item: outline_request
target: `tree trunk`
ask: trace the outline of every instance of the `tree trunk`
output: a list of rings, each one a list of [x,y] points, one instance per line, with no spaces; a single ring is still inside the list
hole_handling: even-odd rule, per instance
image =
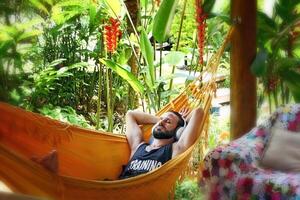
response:
[[[133,23],[136,29],[140,24],[139,9],[139,0],[126,0],[125,3]],[[138,105],[138,97],[136,92],[129,86],[130,87],[128,91],[128,108],[131,109],[136,108]],[[137,76],[139,71],[138,68],[138,63],[133,53],[131,57],[128,62],[128,63],[131,68],[131,72],[136,76]],[[129,34],[133,33],[134,35],[134,30],[128,18],[127,23],[127,30]],[[138,48],[134,48],[137,53],[138,56],[138,53],[139,49]]]

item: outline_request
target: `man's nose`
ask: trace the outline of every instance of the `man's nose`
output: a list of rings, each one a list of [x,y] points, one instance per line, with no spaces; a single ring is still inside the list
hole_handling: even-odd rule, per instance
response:
[[[161,125],[163,125],[163,120],[160,120],[158,124]]]
[[[166,119],[161,119],[159,123],[161,125],[163,125],[166,121]]]

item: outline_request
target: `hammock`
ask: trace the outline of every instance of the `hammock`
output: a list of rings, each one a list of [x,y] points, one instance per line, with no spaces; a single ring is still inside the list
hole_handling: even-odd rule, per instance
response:
[[[177,110],[186,105],[193,107],[201,105],[204,110],[204,119],[200,122],[203,132],[196,142],[191,147],[162,166],[148,173],[122,180],[116,180],[122,169],[122,165],[126,164],[129,158],[130,150],[125,136],[98,131],[89,130],[57,121],[4,103],[0,103],[0,158],[1,162],[0,169],[0,179],[14,191],[39,197],[47,197],[53,199],[166,199],[170,198],[172,188],[186,167],[194,146],[202,139],[207,139],[206,133],[211,100],[215,90],[215,73],[221,56],[230,37],[231,29],[223,44],[214,56],[210,59],[207,70],[213,76],[207,81],[199,81],[205,79],[203,74],[187,86],[182,93],[159,111],[156,115],[160,115],[170,109]],[[58,174],[53,173],[30,159],[34,156],[43,156],[53,149],[58,151],[59,169]],[[151,127],[147,126],[144,129],[144,139],[149,140]]]

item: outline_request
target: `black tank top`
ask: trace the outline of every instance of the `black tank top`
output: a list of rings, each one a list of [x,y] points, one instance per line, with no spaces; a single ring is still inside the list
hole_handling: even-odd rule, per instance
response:
[[[172,143],[161,147],[157,149],[152,149],[150,152],[146,151],[146,147],[150,144],[144,143],[140,145],[136,151],[133,156],[125,167],[119,178],[122,179],[131,177],[146,173],[154,169],[159,167],[172,158]]]

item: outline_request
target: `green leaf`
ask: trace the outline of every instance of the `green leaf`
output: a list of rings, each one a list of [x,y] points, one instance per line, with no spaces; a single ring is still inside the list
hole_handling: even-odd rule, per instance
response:
[[[215,17],[221,20],[227,24],[230,25],[232,23],[231,19],[229,15],[214,13],[208,13],[208,19],[211,18]]]
[[[154,53],[153,48],[149,39],[148,38],[146,33],[144,29],[141,30],[140,43],[142,44],[140,44],[143,57],[144,57],[148,66],[148,71],[150,76],[151,88],[154,84],[155,80],[155,75],[154,60]]]
[[[296,102],[300,102],[300,74],[295,71],[291,70],[284,70],[279,72],[281,73],[279,74],[282,79],[287,85],[290,90],[291,91]]]
[[[82,2],[81,0],[65,0],[67,1],[62,1],[56,4],[52,9],[52,19],[59,25],[64,23],[74,17],[83,13],[87,12],[89,8],[89,6],[91,2],[89,1]]]
[[[257,54],[255,60],[252,62],[251,67],[251,71],[255,76],[260,77],[265,75],[267,71],[267,59],[268,55],[267,54],[264,50],[260,50]]]
[[[13,37],[9,34],[6,32],[4,32],[0,31],[0,41],[2,44],[1,45],[1,49],[3,44],[4,45],[3,43],[6,42],[8,42],[13,41]]]
[[[100,63],[101,62],[114,71],[120,76],[128,82],[133,89],[137,92],[141,94],[144,94],[144,88],[142,84],[140,82],[132,73],[128,71],[118,64],[113,62],[113,61],[106,59],[100,59]]]
[[[128,61],[132,54],[132,52],[131,48],[124,48],[126,49],[122,51],[121,50],[120,55],[118,59],[118,63],[121,65],[125,65]]]
[[[38,0],[29,0],[33,6],[42,11],[46,13],[47,14],[49,14],[47,8]]]
[[[53,6],[54,3],[53,0],[43,0],[46,2],[50,5]]]
[[[74,11],[55,11],[57,10],[53,11],[54,12],[56,12],[52,15],[52,19],[59,25],[64,23],[74,17],[80,14],[82,12]],[[59,13],[56,13],[57,12]]]
[[[18,40],[17,40],[18,42],[29,39],[33,37],[37,36],[43,33],[43,31],[41,30],[34,30],[26,32],[25,32],[19,36]]]
[[[121,15],[122,7],[120,0],[106,0],[104,1],[108,8],[108,11],[111,17],[116,18],[116,17]]]
[[[283,71],[298,67],[300,64],[300,59],[298,58],[281,58],[277,61],[276,62],[276,71]]]
[[[205,12],[206,13],[210,13],[215,3],[215,0],[205,0],[203,4],[203,9]]]
[[[276,15],[277,15],[281,18],[284,23],[289,23],[295,19],[295,12],[296,7],[300,2],[299,0],[286,0],[284,1],[280,0],[282,1],[277,1],[275,5],[275,9]]]
[[[293,45],[292,48],[292,53],[294,57],[296,57],[300,58],[300,37],[296,37],[292,45]]]
[[[92,22],[92,19],[90,23],[93,23],[91,24],[90,25],[90,31],[91,33],[97,29],[100,25],[102,22],[102,20],[100,19],[104,18],[103,9],[102,8],[98,9]]]
[[[140,3],[140,4],[142,7],[146,7],[148,4],[148,0],[141,0]]]
[[[82,68],[88,68],[86,67],[90,65],[86,62],[79,62],[77,63],[76,63],[68,67],[69,69]]]
[[[34,18],[34,19],[27,22],[19,23],[15,23],[15,26],[17,29],[26,30],[30,28],[36,28],[33,26],[39,26],[45,21],[41,18],[38,17]]]
[[[67,59],[57,59],[53,61],[49,64],[48,65],[47,67],[52,67],[56,66],[66,60]]]
[[[275,37],[278,32],[278,28],[276,23],[275,20],[274,20],[264,13],[259,11],[257,13],[257,21],[258,25],[257,27],[258,33],[257,31],[258,46],[266,46],[266,43],[270,40]]]
[[[299,88],[292,88],[294,89],[290,88],[292,94],[296,103],[300,103],[300,92]]]
[[[184,59],[185,54],[183,52],[177,51],[171,51],[170,53],[166,55],[164,59],[165,59],[165,62],[171,65],[176,65],[180,64],[180,61],[181,63]]]
[[[295,102],[300,103],[300,86],[299,82],[296,84],[294,84],[288,81],[287,84],[287,85],[291,92],[294,98]],[[300,76],[297,77],[300,78]]]
[[[68,68],[67,67],[63,67],[61,68],[57,71],[57,75],[62,75],[68,71]]]
[[[163,0],[156,15],[154,19],[153,30],[153,35],[156,40],[161,43],[165,41],[166,41],[168,33],[170,32],[170,30],[175,13],[177,5],[178,5],[178,0]]]
[[[90,22],[89,23],[90,25],[94,23],[95,21],[96,16],[97,18],[97,12],[96,5],[92,3],[89,4],[89,7],[88,11],[89,9],[89,14]]]
[[[286,82],[290,84],[295,86],[296,87],[300,88],[300,74],[295,71],[291,70],[284,70],[279,73],[280,77]]]
[[[259,11],[257,11],[257,16],[259,25],[261,25],[264,27],[258,27],[261,28],[266,28],[273,32],[276,32],[277,26],[275,20],[274,20],[267,15],[266,13]]]

